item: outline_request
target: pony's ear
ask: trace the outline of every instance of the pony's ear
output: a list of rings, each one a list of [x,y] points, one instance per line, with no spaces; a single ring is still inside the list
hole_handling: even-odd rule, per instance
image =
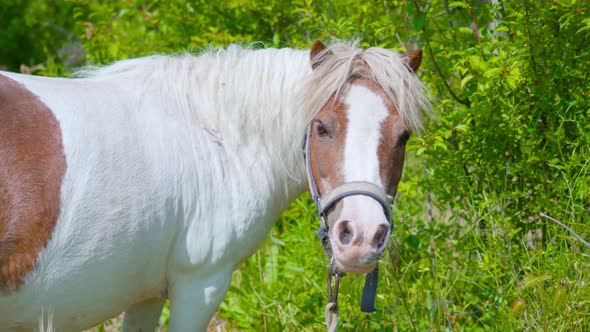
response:
[[[411,51],[406,53],[402,55],[402,58],[406,60],[410,69],[412,70],[412,72],[416,73],[420,66],[422,61],[422,49],[416,49],[418,50]]]
[[[320,40],[316,40],[312,46],[310,52],[310,60],[312,68],[312,69],[316,69],[324,60],[332,54],[331,50],[327,52],[326,49],[327,48]]]

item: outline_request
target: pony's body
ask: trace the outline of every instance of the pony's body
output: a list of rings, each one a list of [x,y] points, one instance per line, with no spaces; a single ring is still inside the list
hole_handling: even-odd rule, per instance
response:
[[[56,119],[66,164],[58,200],[45,202],[59,207],[59,214],[45,244],[31,256],[37,258],[33,269],[16,269],[10,257],[21,253],[7,245],[7,239],[27,239],[19,225],[33,225],[26,216],[28,206],[20,204],[24,218],[2,217],[13,200],[0,200],[0,331],[32,331],[41,319],[51,317],[56,331],[80,331],[126,311],[123,331],[150,331],[154,328],[166,298],[171,302],[170,332],[202,331],[227,292],[233,270],[259,247],[277,217],[307,186],[300,142],[309,123],[311,166],[323,194],[343,181],[368,181],[394,195],[403,165],[404,137],[420,126],[420,108],[428,106],[423,87],[414,76],[416,57],[405,58],[377,47],[364,52],[351,45],[337,44],[315,57],[314,52],[286,49],[249,50],[234,46],[198,56],[154,57],[119,62],[104,68],[83,73],[87,77],[75,79],[43,78],[0,72],[0,103],[12,91],[27,90],[32,99],[37,98]],[[340,200],[329,217],[335,259],[342,270],[350,272],[371,270],[386,245],[389,233],[381,206],[368,197],[353,196]],[[10,156],[12,135],[27,143],[30,135],[38,143],[44,139],[34,132],[3,134],[2,116],[17,118],[4,127],[15,126],[22,114],[17,100],[0,107],[0,153]],[[7,170],[21,177],[20,183],[43,199],[42,191],[27,181],[27,172],[14,167]],[[20,188],[11,175],[0,173],[0,189]],[[2,280],[19,281],[2,285]],[[27,159],[26,149],[19,152]]]
[[[251,77],[243,81],[224,80],[224,71],[208,75],[209,61],[220,61],[214,55],[197,63],[195,58],[155,59],[120,65],[146,73],[147,78],[120,70],[120,74],[73,80],[45,78],[3,73],[22,84],[39,97],[55,114],[61,125],[64,148],[68,165],[62,186],[61,213],[52,237],[40,255],[37,267],[27,277],[19,290],[0,297],[0,330],[29,329],[37,324],[41,313],[53,313],[56,331],[76,331],[97,324],[126,310],[129,305],[153,298],[166,298],[169,287],[188,275],[204,282],[183,291],[202,298],[202,307],[193,309],[205,325],[229,286],[232,271],[261,244],[277,216],[304,189],[303,162],[297,149],[298,139],[293,134],[285,140],[281,121],[275,116],[286,113],[297,114],[285,96],[309,70],[307,51],[276,51],[278,57],[241,50],[234,51],[281,61],[280,52],[301,59],[299,64],[290,60],[294,72],[277,77],[281,84],[259,84],[261,91],[252,91],[257,79],[272,79],[272,72],[266,77]],[[194,80],[178,89],[177,76],[192,61]],[[226,71],[240,70],[240,56],[234,54]],[[303,131],[306,117],[302,113],[300,119],[292,118],[291,126]],[[190,105],[190,109],[175,109],[179,98]],[[264,104],[270,111],[262,115],[254,108]],[[264,130],[249,130],[243,125],[261,125]],[[156,71],[167,66],[168,75]],[[232,107],[237,100],[246,102]],[[221,122],[235,125],[220,127]],[[282,65],[270,62],[268,67]]]

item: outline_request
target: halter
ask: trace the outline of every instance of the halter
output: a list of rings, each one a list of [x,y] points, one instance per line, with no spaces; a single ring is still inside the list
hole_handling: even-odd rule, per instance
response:
[[[318,237],[320,238],[326,254],[332,259],[328,271],[328,304],[326,312],[327,321],[327,325],[330,326],[329,311],[335,315],[338,313],[337,306],[338,282],[340,277],[344,276],[344,273],[339,270],[333,260],[332,253],[328,237],[328,224],[326,220],[327,211],[343,198],[355,195],[361,195],[370,197],[377,201],[382,207],[390,226],[390,230],[394,228],[391,213],[391,206],[393,202],[393,197],[389,195],[378,185],[364,181],[355,181],[347,182],[335,188],[323,196],[320,195],[315,181],[311,167],[310,154],[310,145],[312,129],[312,124],[310,123],[307,128],[302,143],[303,152],[310,193],[317,207],[320,220],[320,228],[317,233]],[[374,270],[367,274],[362,296],[361,307],[361,312],[376,312],[374,305],[378,278],[378,265],[376,265]],[[334,289],[332,286],[332,278],[335,279]]]

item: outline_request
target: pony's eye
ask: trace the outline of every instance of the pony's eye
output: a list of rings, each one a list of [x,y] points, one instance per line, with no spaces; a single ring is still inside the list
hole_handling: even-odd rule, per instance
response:
[[[406,130],[399,136],[397,144],[397,147],[402,147],[406,144],[409,139],[412,133]]]
[[[316,128],[318,136],[323,137],[329,136],[328,130],[327,129],[324,124],[320,122],[317,126]]]

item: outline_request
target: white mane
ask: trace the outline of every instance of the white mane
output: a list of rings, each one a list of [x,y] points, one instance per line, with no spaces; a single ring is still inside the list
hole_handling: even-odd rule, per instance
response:
[[[253,134],[272,142],[282,138],[292,139],[292,135],[300,135],[305,125],[302,121],[307,117],[296,115],[301,113],[294,91],[304,84],[304,79],[311,71],[308,52],[294,49],[267,49],[255,50],[237,45],[232,45],[225,49],[208,49],[198,56],[188,54],[169,56],[156,55],[137,59],[119,61],[104,67],[81,71],[76,74],[96,81],[115,77],[137,79],[146,82],[147,86],[138,88],[161,94],[162,98],[168,99],[176,105],[176,109],[188,120],[195,121],[224,143],[242,143],[246,140],[254,139]]]
[[[233,120],[246,127],[264,130],[260,125],[280,121],[283,134],[291,129],[290,120],[294,118],[288,111],[303,113],[295,117],[309,121],[332,96],[340,93],[351,77],[363,77],[373,80],[379,84],[393,103],[408,127],[419,132],[423,126],[423,114],[430,115],[432,111],[426,87],[409,69],[407,62],[401,55],[382,48],[374,47],[364,50],[358,47],[358,41],[336,41],[327,47],[323,54],[331,53],[315,71],[311,71],[308,51],[289,49],[267,49],[257,50],[233,44],[226,49],[208,49],[198,56],[188,54],[173,56],[153,56],[136,59],[119,61],[107,66],[79,71],[77,75],[96,79],[115,76],[142,76],[153,83],[160,82],[169,86],[161,91],[177,95],[180,108],[186,112],[202,113],[205,108],[198,106],[205,100],[212,102],[212,109],[234,115]],[[280,100],[282,105],[263,104],[274,98]],[[247,114],[243,111],[259,111],[253,114]]]

